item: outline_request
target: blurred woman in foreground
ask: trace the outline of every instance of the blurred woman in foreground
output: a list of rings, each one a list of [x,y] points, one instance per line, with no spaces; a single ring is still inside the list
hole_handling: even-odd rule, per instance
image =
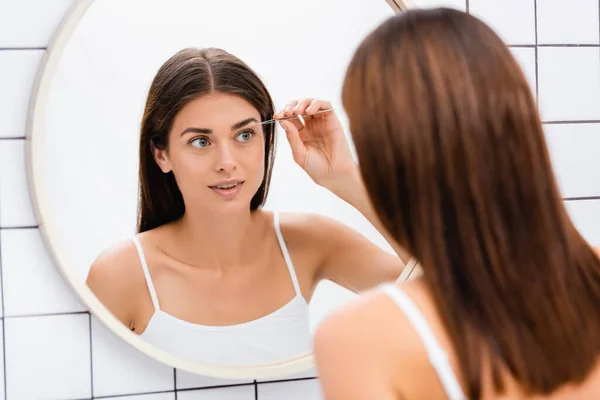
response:
[[[343,100],[365,185],[380,220],[393,238],[419,261],[424,275],[414,280],[374,290],[326,318],[317,332],[314,349],[326,399],[519,399],[600,399],[600,260],[568,217],[555,181],[538,111],[526,78],[508,48],[490,28],[473,16],[451,9],[419,9],[390,18],[368,36],[358,48],[347,71],[343,89]]]

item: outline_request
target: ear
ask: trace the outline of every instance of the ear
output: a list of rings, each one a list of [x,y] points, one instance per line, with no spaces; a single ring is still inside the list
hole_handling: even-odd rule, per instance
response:
[[[150,145],[151,151],[153,155],[155,161],[164,174],[168,173],[172,171],[171,163],[168,156],[168,152],[166,148],[162,150],[156,148],[156,146],[151,141]]]

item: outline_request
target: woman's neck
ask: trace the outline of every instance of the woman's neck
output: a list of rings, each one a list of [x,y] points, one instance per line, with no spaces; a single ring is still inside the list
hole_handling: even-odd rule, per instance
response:
[[[257,213],[253,213],[249,209],[238,212],[217,213],[210,209],[196,210],[187,208],[183,217],[175,224],[178,247],[184,251],[186,261],[194,265],[209,265],[217,269],[227,269],[240,267],[247,263],[258,243],[262,234],[257,228]]]

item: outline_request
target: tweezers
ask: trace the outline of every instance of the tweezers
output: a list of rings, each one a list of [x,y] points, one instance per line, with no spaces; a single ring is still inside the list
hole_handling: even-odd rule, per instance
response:
[[[328,109],[320,110],[313,114],[302,114],[289,116],[276,119],[273,119],[257,123],[257,125],[261,125],[269,123],[274,123],[278,121],[292,119],[300,117],[300,116],[305,117],[327,112],[332,111],[335,109],[332,108]]]

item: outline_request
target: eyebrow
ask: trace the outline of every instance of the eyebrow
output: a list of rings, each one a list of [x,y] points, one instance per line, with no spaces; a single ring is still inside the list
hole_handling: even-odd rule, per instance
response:
[[[193,127],[189,127],[182,131],[183,132],[179,135],[182,136],[187,133],[195,133],[210,134],[214,132],[210,129]],[[246,119],[241,121],[233,125],[231,128],[232,131],[235,130],[239,129],[253,122],[259,123],[258,122],[255,118],[248,118]]]

